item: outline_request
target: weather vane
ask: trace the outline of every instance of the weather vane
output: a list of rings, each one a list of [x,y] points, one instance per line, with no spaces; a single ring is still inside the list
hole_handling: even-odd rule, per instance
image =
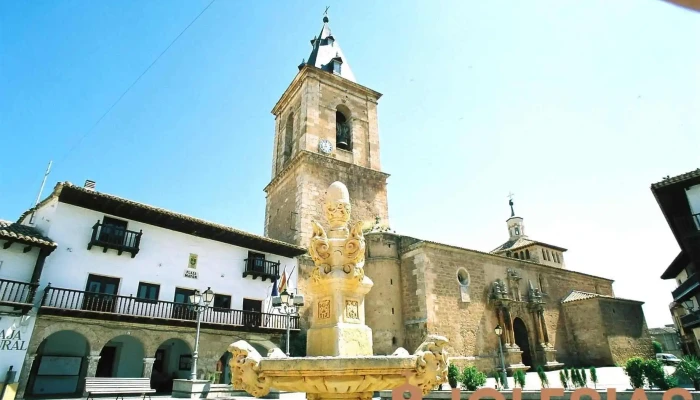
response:
[[[327,6],[324,12],[324,16],[326,16],[329,8],[331,7],[329,6]]]
[[[514,194],[511,192],[510,191],[507,197],[509,198],[509,204],[511,208],[511,217],[515,216],[513,206],[513,198]]]

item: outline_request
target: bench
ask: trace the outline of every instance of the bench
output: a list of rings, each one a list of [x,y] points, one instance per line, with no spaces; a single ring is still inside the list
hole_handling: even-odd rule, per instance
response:
[[[141,394],[144,400],[147,394],[150,400],[150,393],[155,393],[155,390],[150,387],[150,378],[105,378],[85,377],[85,391],[88,395],[87,400],[95,394],[117,394],[116,399],[123,398],[123,394]]]

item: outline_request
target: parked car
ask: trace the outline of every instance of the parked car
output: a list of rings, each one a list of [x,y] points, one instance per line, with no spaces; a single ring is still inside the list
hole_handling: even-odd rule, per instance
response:
[[[672,354],[662,353],[657,353],[656,355],[656,359],[666,365],[676,365],[680,363],[682,361],[678,357]]]

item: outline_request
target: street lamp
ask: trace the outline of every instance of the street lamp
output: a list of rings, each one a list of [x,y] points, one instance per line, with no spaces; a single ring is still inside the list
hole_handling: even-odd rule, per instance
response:
[[[197,371],[198,349],[200,331],[201,311],[207,307],[213,302],[214,294],[210,287],[202,294],[197,290],[191,295],[189,297],[189,302],[196,308],[197,321],[196,330],[195,349],[194,349],[191,373],[191,380],[197,380]]]
[[[291,318],[292,315],[297,313],[300,307],[304,306],[304,298],[300,295],[288,294],[286,287],[279,296],[275,296],[272,300],[274,308],[278,309],[282,313],[286,314],[286,355],[290,357],[290,340]]]
[[[494,331],[498,337],[499,345],[499,351],[501,363],[501,372],[502,380],[504,385],[504,389],[509,389],[508,384],[503,352],[502,343],[502,337],[503,329],[498,324],[494,330]]]

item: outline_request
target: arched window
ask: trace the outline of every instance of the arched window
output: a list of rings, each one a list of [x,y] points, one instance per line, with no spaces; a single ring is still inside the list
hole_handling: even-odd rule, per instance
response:
[[[465,268],[460,268],[457,273],[457,277],[458,281],[461,286],[469,286],[470,280],[470,278],[468,273]]]
[[[520,251],[520,259],[525,259],[524,254],[524,252],[522,251]]]
[[[542,250],[542,254],[543,260],[546,260],[546,256],[545,249],[540,249]]]
[[[514,252],[514,256],[515,258],[519,258],[518,253],[519,252]]]
[[[515,235],[519,235],[520,233],[520,231],[518,227],[515,227]]]
[[[340,106],[336,113],[336,148],[347,150],[351,150],[352,146],[352,141],[351,126],[350,122],[346,116],[350,114],[347,110],[345,113],[341,111]]]
[[[551,256],[551,254],[549,250],[547,250],[547,259],[548,261],[552,261]]]
[[[525,252],[526,259],[530,259],[530,255],[529,250],[526,249]]]
[[[290,113],[287,119],[285,128],[284,151],[284,157],[287,162],[290,159],[292,151],[293,133],[293,114]]]

